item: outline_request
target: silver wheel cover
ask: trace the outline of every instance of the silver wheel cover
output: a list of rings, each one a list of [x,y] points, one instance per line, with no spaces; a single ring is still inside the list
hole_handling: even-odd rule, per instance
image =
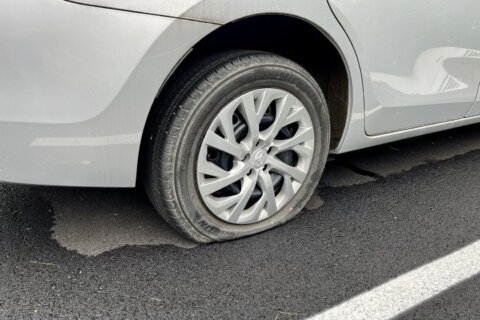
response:
[[[197,186],[202,199],[209,210],[221,220],[234,224],[250,224],[264,220],[274,215],[288,204],[300,188],[306,177],[311,165],[315,146],[314,131],[310,115],[302,103],[293,95],[283,90],[267,88],[247,92],[224,107],[210,125],[203,139],[197,161]]]

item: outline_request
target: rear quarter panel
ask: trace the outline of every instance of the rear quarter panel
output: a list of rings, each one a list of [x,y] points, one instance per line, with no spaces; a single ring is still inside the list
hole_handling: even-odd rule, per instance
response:
[[[198,40],[215,29],[217,25],[142,14],[83,6],[59,0],[1,0],[0,8],[0,181],[52,185],[114,187],[130,187],[135,185],[138,156],[142,132],[151,106],[159,89],[174,67]]]

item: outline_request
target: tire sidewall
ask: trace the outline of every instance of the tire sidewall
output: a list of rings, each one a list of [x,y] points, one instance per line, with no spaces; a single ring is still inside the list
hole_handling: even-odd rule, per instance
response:
[[[318,184],[326,161],[329,146],[330,130],[328,114],[324,97],[320,89],[313,79],[304,71],[281,65],[269,65],[265,64],[250,67],[240,70],[214,83],[203,94],[192,109],[182,129],[182,134],[179,138],[174,159],[174,189],[178,203],[189,222],[202,234],[214,240],[228,240],[257,233],[285,223],[297,215],[303,208]],[[236,98],[247,92],[264,88],[274,88],[283,90],[293,95],[300,100],[308,111],[313,124],[315,137],[315,147],[310,169],[302,186],[288,204],[273,216],[253,224],[239,225],[226,222],[218,218],[208,210],[202,199],[198,190],[196,170],[198,154],[205,134],[214,119],[223,107]]]

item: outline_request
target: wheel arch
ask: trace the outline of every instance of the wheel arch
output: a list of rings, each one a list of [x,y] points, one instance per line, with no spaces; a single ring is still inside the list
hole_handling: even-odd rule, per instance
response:
[[[145,150],[149,137],[146,133],[152,124],[154,110],[165,108],[161,104],[165,94],[171,90],[179,74],[187,68],[203,57],[222,51],[236,49],[259,50],[279,54],[298,63],[311,73],[325,94],[329,108],[332,130],[331,135],[332,139],[330,149],[337,148],[346,130],[351,106],[350,100],[351,82],[350,72],[344,56],[338,46],[326,32],[315,24],[303,18],[294,15],[261,13],[240,18],[217,28],[194,45],[182,58],[159,90],[147,119],[141,144],[138,172],[140,177],[143,167]]]

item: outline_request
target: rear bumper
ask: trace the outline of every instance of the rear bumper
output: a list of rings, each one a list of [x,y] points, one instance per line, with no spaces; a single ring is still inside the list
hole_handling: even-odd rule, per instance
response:
[[[147,15],[83,6],[59,0],[6,0],[0,2],[0,89],[0,181],[35,184],[73,186],[130,187],[135,185],[138,156],[142,132],[151,106],[159,89],[177,63],[196,41],[214,29],[213,25],[164,17]]]

